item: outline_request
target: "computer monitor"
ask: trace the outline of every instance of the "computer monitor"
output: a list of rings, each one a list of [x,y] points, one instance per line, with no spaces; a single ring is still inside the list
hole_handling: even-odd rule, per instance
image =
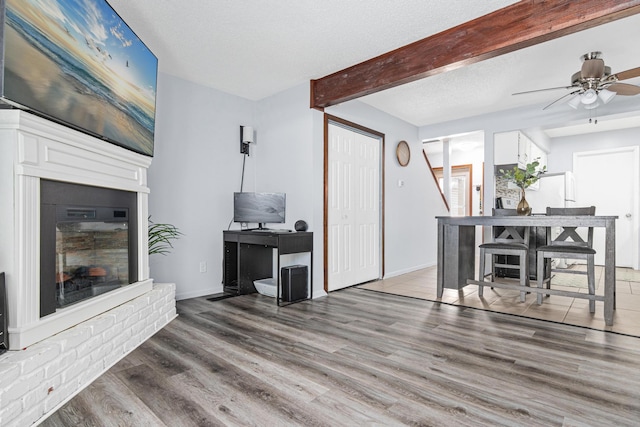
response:
[[[258,223],[258,229],[263,229],[265,224],[270,223],[285,223],[285,217],[286,197],[285,193],[244,192],[236,192],[234,195],[234,222],[243,223]]]

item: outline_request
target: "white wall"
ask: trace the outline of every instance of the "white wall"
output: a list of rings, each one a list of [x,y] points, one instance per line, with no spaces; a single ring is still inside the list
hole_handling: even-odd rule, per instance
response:
[[[151,255],[150,260],[150,274],[155,281],[176,283],[176,298],[181,299],[222,292],[222,230],[226,229],[232,217],[233,191],[239,191],[243,157],[239,152],[239,125],[255,126],[254,115],[255,103],[247,100],[160,73],[158,87],[155,153],[148,175],[148,181],[151,192],[149,199],[149,211],[152,221],[159,223],[172,223],[185,234],[174,243],[174,250],[168,255]],[[256,156],[247,157],[245,181],[245,189],[250,191],[255,184],[255,170]],[[207,273],[199,273],[200,261],[206,262]]]
[[[323,287],[323,158],[322,126],[316,124],[322,122],[323,113],[309,108],[309,89],[307,84],[303,84],[259,101],[256,110],[256,180],[255,185],[256,191],[277,191],[286,193],[286,223],[281,228],[294,229],[296,220],[304,220],[308,225],[308,231],[314,232],[313,283],[314,297],[325,295]],[[283,257],[282,264],[307,264],[308,254]]]
[[[548,156],[548,170],[551,172],[560,172],[573,170],[573,153],[578,152],[591,151],[603,149],[636,146],[640,146],[640,127],[587,134],[562,137],[552,138],[550,144],[551,150]]]
[[[156,281],[176,283],[176,298],[182,299],[222,292],[223,231],[229,227],[233,212],[232,193],[240,190],[243,155],[239,153],[239,125],[254,126],[256,143],[250,145],[250,156],[246,157],[244,191],[274,191],[287,193],[286,223],[275,227],[293,229],[296,221],[303,218],[309,225],[309,231],[314,231],[314,296],[323,295],[322,248],[322,127],[315,124],[322,119],[322,113],[309,108],[309,85],[301,85],[258,102],[250,101],[167,75],[160,74],[155,154],[149,173],[150,200],[149,211],[153,221],[172,223],[184,233],[168,256],[152,255],[150,262],[151,277]],[[306,262],[308,255],[292,256],[287,263]],[[201,261],[207,263],[207,273],[199,273]],[[240,228],[233,223],[231,229]]]
[[[435,216],[448,215],[437,186],[427,166],[422,153],[422,145],[418,137],[418,129],[414,126],[389,115],[358,101],[351,101],[335,107],[327,108],[325,112],[376,131],[385,134],[385,168],[384,172],[385,182],[384,192],[385,200],[385,278],[437,264],[437,230]],[[395,152],[397,143],[405,139],[409,144],[411,151],[411,159],[408,167],[401,167],[396,160]],[[405,184],[401,187],[397,184],[401,180]]]

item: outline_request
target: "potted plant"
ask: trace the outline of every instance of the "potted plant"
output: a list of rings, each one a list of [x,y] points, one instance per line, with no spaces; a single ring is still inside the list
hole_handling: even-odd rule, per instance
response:
[[[531,209],[525,197],[525,190],[530,186],[539,180],[540,176],[546,172],[546,165],[539,169],[539,162],[537,159],[532,162],[527,164],[523,170],[515,166],[511,169],[507,170],[500,169],[500,172],[504,178],[512,182],[521,189],[521,199],[517,206],[516,210],[519,215],[530,215]]]
[[[149,255],[156,254],[161,254],[165,255],[169,253],[171,248],[173,248],[171,240],[179,238],[179,236],[183,235],[178,229],[178,228],[170,224],[157,224],[152,222],[149,215],[148,240],[149,247],[148,251]]]

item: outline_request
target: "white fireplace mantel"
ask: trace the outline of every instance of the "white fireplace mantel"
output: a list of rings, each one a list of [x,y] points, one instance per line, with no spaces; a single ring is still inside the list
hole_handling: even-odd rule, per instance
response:
[[[152,159],[66,127],[19,110],[0,110],[0,270],[5,272],[7,291],[9,346],[11,350],[21,349],[135,298],[151,290],[153,285],[149,275],[147,230],[148,226],[148,202],[147,171]],[[40,236],[40,179],[46,179],[137,192],[138,216],[138,279],[135,283],[65,308],[43,318],[39,318]]]

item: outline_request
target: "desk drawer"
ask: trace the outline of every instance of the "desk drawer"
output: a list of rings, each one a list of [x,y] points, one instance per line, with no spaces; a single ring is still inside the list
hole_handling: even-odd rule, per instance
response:
[[[270,235],[265,233],[265,235],[260,235],[248,234],[239,236],[239,242],[245,244],[263,245],[266,246],[276,247],[278,243],[278,236]]]
[[[285,235],[280,236],[279,247],[279,254],[288,254],[306,252],[311,252],[313,247],[313,240],[312,233],[301,232],[299,233],[293,233]]]

